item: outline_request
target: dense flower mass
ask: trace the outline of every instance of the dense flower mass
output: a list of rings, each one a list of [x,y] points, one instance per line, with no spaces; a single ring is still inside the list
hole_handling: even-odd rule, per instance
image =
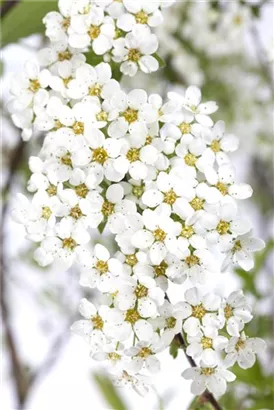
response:
[[[106,364],[118,385],[130,384],[141,393],[147,388],[143,373],[155,373],[161,369],[157,354],[169,346],[177,334],[183,331],[186,338],[187,352],[197,363],[197,367],[183,372],[186,378],[193,379],[192,392],[199,395],[207,388],[218,396],[224,393],[227,383],[236,377],[226,369],[236,362],[245,369],[253,365],[256,353],[265,345],[261,339],[249,339],[242,330],[252,318],[251,308],[241,291],[235,291],[226,298],[202,291],[201,286],[212,281],[234,263],[249,271],[253,265],[252,252],[262,249],[264,245],[260,239],[253,238],[250,224],[239,214],[238,201],[252,196],[251,186],[238,182],[228,153],[237,150],[237,138],[226,133],[223,121],[214,123],[211,117],[218,108],[214,101],[203,102],[200,90],[194,86],[187,88],[184,94],[169,93],[165,101],[157,94],[149,95],[140,88],[126,93],[112,74],[111,60],[119,64],[123,74],[135,75],[138,69],[148,72],[158,69],[158,62],[153,56],[159,44],[151,29],[162,22],[162,9],[173,1],[61,1],[59,3],[60,13],[52,12],[45,17],[46,33],[52,43],[39,54],[41,68],[35,63],[27,63],[25,73],[13,79],[11,107],[15,124],[23,129],[23,138],[28,139],[34,129],[47,132],[39,155],[30,159],[29,164],[32,174],[28,184],[32,198],[19,194],[18,205],[13,212],[14,219],[25,226],[27,238],[39,244],[34,256],[40,265],[45,266],[57,261],[68,269],[74,262],[81,268],[80,285],[97,290],[99,297],[92,303],[84,298],[79,306],[83,319],[73,324],[72,331],[82,336],[90,345],[92,357]],[[98,243],[93,246],[90,240],[95,229],[107,232],[113,237],[117,249],[113,251]],[[185,280],[189,285],[182,302],[173,305],[167,296],[170,284],[181,285]],[[109,61],[92,66],[86,62],[85,52],[89,48]]]

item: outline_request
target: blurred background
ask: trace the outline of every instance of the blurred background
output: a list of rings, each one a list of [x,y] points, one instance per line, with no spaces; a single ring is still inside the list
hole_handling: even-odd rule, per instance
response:
[[[131,390],[115,390],[100,368],[89,357],[88,347],[82,340],[69,334],[69,326],[78,317],[77,306],[81,296],[92,298],[92,294],[78,285],[78,271],[73,268],[68,272],[61,272],[53,267],[45,269],[38,266],[33,259],[34,245],[24,239],[24,228],[11,221],[10,214],[17,192],[26,193],[26,183],[29,177],[28,161],[29,155],[37,155],[43,139],[39,135],[28,143],[21,143],[20,133],[12,124],[7,111],[9,81],[12,73],[22,70],[25,60],[34,57],[37,50],[46,44],[41,19],[47,12],[57,8],[56,1],[2,1],[1,105],[2,111],[2,153],[1,290],[0,294],[3,323],[1,330],[2,341],[1,362],[2,369],[0,405],[2,410],[23,409],[39,410],[76,409],[163,410],[210,409],[209,405],[193,398],[189,391],[189,383],[181,378],[181,373],[188,366],[182,350],[175,361],[168,351],[162,354],[162,373],[152,378],[156,389],[143,399]],[[261,410],[274,408],[273,311],[273,134],[273,13],[274,3],[270,1],[240,1],[182,0],[165,11],[165,22],[157,31],[160,43],[159,54],[166,64],[159,72],[148,76],[139,75],[130,80],[123,78],[124,87],[141,88],[164,95],[170,89],[181,89],[194,84],[202,88],[204,100],[215,100],[220,107],[213,120],[225,119],[228,133],[235,133],[240,138],[240,149],[233,156],[239,179],[252,185],[254,192],[252,199],[243,203],[243,211],[253,223],[255,235],[265,239],[266,248],[256,256],[255,267],[249,274],[238,268],[229,275],[221,276],[214,289],[221,295],[228,295],[230,291],[242,288],[253,306],[255,317],[246,329],[250,337],[263,337],[268,342],[268,350],[261,355],[253,368],[246,371],[236,368],[237,379],[220,401],[226,410]],[[180,300],[179,294],[173,296]]]

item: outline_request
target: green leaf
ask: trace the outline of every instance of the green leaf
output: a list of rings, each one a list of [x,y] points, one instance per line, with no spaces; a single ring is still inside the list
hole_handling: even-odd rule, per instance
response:
[[[57,9],[57,1],[48,1],[40,0],[32,1],[22,0],[9,11],[5,17],[1,20],[2,26],[1,32],[2,34],[2,47],[10,43],[14,43],[21,39],[33,34],[38,33],[44,32],[45,27],[42,21],[43,17],[49,12]]]
[[[109,378],[105,375],[100,374],[96,373],[93,377],[102,395],[112,410],[126,410],[126,406],[123,402],[120,396]]]
[[[173,340],[171,344],[170,345],[169,352],[171,356],[175,359],[177,358],[178,354],[178,349],[180,348],[177,343],[177,342]]]
[[[162,69],[166,67],[166,62],[156,53],[154,53],[153,56],[158,62],[159,64],[159,69]]]
[[[97,55],[91,50],[86,53],[85,52],[86,59],[86,63],[87,63],[94,67],[95,66],[102,62],[103,62],[103,57]]]

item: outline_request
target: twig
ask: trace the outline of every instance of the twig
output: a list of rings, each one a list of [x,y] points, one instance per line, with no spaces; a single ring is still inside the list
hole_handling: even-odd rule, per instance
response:
[[[5,2],[1,7],[1,18],[5,17],[6,14],[15,6],[21,1],[19,0],[7,0],[9,1],[5,1]]]
[[[18,405],[19,408],[22,408],[25,399],[27,388],[27,380],[24,374],[24,370],[21,363],[17,352],[15,340],[9,318],[10,317],[9,312],[5,298],[5,280],[3,280],[3,275],[1,275],[1,312],[4,326],[5,330],[6,343],[9,353],[11,364],[11,372],[16,385],[16,393]],[[2,266],[2,259],[1,264]]]

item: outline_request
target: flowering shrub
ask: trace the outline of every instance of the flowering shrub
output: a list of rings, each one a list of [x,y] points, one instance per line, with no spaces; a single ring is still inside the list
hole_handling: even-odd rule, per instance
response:
[[[250,224],[238,211],[238,202],[252,196],[250,185],[238,182],[229,155],[238,148],[237,138],[225,132],[225,125],[221,120],[214,124],[211,115],[219,109],[214,101],[203,102],[200,90],[192,85],[182,94],[169,92],[165,101],[157,94],[148,95],[140,88],[126,93],[112,74],[112,68],[117,66],[124,75],[134,76],[139,69],[147,73],[157,70],[159,66],[157,56],[158,40],[150,30],[162,22],[162,8],[171,5],[172,1],[59,1],[60,13],[52,12],[45,16],[44,21],[50,45],[39,53],[38,63],[27,62],[24,73],[14,76],[11,89],[13,97],[9,105],[14,123],[23,130],[22,135],[26,141],[36,131],[47,132],[39,156],[30,158],[29,164],[32,174],[27,187],[33,195],[31,199],[19,193],[18,205],[13,212],[14,219],[25,226],[27,238],[39,244],[34,256],[42,267],[57,261],[67,268],[76,263],[81,269],[80,285],[98,290],[98,297],[94,303],[81,299],[80,312],[83,318],[72,325],[72,331],[85,339],[90,346],[92,358],[104,362],[118,385],[130,384],[142,394],[147,388],[146,374],[161,371],[157,354],[170,346],[179,334],[194,367],[183,372],[184,377],[192,380],[192,393],[199,395],[207,389],[218,397],[226,391],[226,383],[236,378],[228,369],[237,362],[245,370],[255,363],[255,354],[265,346],[263,340],[246,336],[243,328],[252,318],[251,308],[241,290],[233,292],[226,298],[202,290],[203,284],[214,283],[215,277],[236,264],[249,271],[253,266],[252,253],[263,248],[263,241],[253,237]],[[92,229],[106,232],[113,237],[116,249],[108,249],[100,243],[91,245]],[[185,280],[191,285],[181,302],[175,304],[167,297],[171,282],[180,289]],[[94,55],[103,56],[103,61],[94,66],[86,62],[89,48]]]

